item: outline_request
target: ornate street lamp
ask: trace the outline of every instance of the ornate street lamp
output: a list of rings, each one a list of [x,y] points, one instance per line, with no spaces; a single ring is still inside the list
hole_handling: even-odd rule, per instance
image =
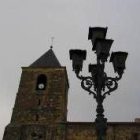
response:
[[[103,102],[106,97],[106,95],[110,95],[110,93],[117,89],[118,85],[118,81],[122,78],[122,73],[123,75],[125,67],[125,63],[128,53],[126,52],[114,52],[111,54],[110,61],[111,62],[113,63],[114,71],[117,72],[118,76],[114,77],[108,77],[104,70],[105,66],[105,62],[107,62],[107,58],[109,57],[110,53],[109,53],[113,40],[111,39],[104,39],[106,38],[107,28],[97,27],[93,27],[95,28],[90,27],[89,29],[89,33],[88,37],[91,41],[93,46],[92,50],[94,51],[97,56],[97,64],[90,64],[89,67],[89,73],[91,73],[91,76],[84,76],[80,75],[80,71],[82,71],[83,63],[83,62],[86,58],[86,50],[70,50],[70,60],[72,60],[73,71],[74,71],[77,77],[77,78],[81,80],[81,87],[85,90],[90,94],[92,94],[95,99],[97,103],[97,107],[96,111],[97,113],[95,121],[97,140],[105,140],[106,138],[107,123],[107,119],[105,118],[103,112],[104,114]]]

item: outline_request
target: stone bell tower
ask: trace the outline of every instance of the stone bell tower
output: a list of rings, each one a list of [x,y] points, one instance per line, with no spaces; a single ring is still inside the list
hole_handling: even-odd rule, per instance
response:
[[[2,140],[64,140],[66,135],[65,123],[67,120],[67,102],[68,90],[69,86],[66,68],[61,66],[54,53],[52,48],[32,64],[28,67],[22,67],[22,73],[18,91],[16,99],[10,124],[6,126],[4,135]]]

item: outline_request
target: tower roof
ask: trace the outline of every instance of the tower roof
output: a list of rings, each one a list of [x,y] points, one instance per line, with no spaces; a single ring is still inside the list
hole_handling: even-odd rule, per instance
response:
[[[59,62],[52,49],[52,46],[48,51],[39,58],[29,66],[31,67],[34,66],[32,67],[37,66],[41,66],[42,68],[42,66],[57,67],[61,67],[60,63]]]

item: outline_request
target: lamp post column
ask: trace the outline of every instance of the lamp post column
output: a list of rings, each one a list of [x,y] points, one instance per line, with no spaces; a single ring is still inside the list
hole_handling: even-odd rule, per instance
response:
[[[101,96],[101,91],[99,87],[97,90],[97,94],[98,94],[96,99],[97,105],[96,111],[97,113],[95,121],[95,126],[97,135],[97,139],[100,140],[105,140],[107,127],[107,120],[108,119],[104,118],[104,114],[102,113],[104,113],[103,102],[104,99],[102,95]]]
[[[97,86],[97,89],[96,94],[97,92],[96,96],[97,94],[96,98],[97,106],[96,111],[97,113],[95,121],[95,125],[97,137],[97,140],[105,140],[107,127],[107,120],[108,119],[104,118],[104,110],[103,106],[104,96],[102,94],[102,89],[104,85],[104,64],[101,65],[99,60],[97,56],[97,75],[96,77],[98,78],[95,78],[95,82]]]

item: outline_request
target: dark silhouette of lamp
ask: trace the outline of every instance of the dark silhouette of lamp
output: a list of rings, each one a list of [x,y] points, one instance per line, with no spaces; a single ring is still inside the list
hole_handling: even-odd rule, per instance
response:
[[[82,72],[83,62],[86,58],[86,50],[70,50],[70,60],[72,60],[72,66],[77,78],[81,80],[81,87],[85,90],[90,94],[92,94],[95,99],[97,103],[96,113],[97,111],[97,113],[95,121],[95,125],[97,137],[97,140],[105,140],[106,138],[107,123],[107,119],[105,118],[104,117],[104,113],[103,102],[106,97],[106,95],[110,95],[111,92],[115,91],[118,87],[118,82],[122,77],[122,73],[123,75],[125,67],[125,63],[128,53],[126,52],[113,52],[111,55],[110,60],[113,64],[114,69],[115,73],[118,73],[118,76],[114,77],[115,78],[106,75],[108,74],[105,72],[105,64],[110,54],[110,51],[113,41],[112,39],[106,39],[107,28],[97,27],[90,27],[89,30],[88,39],[91,40],[93,47],[92,49],[95,53],[97,57],[97,63],[95,64],[90,64],[89,67],[89,73],[91,73],[91,76],[84,76],[80,75],[81,70]]]

